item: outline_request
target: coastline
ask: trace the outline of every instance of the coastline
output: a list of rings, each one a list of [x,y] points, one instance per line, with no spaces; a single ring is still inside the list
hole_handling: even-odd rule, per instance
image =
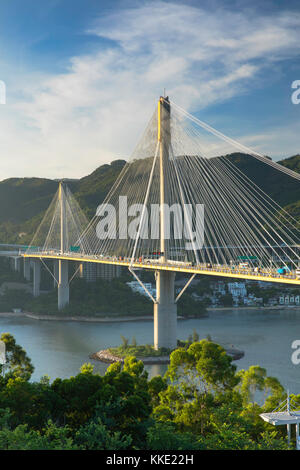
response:
[[[63,316],[55,315],[37,314],[29,312],[17,312],[19,313],[11,312],[0,312],[0,317],[4,317],[8,318],[13,317],[25,317],[37,320],[54,321],[64,321],[87,322],[100,322],[104,323],[117,322],[146,321],[153,321],[153,316],[118,316],[112,317],[107,314],[103,317],[77,316]]]
[[[0,312],[0,317],[9,318],[25,317],[36,320],[45,321],[63,321],[86,322],[109,323],[123,322],[146,321],[153,321],[153,315],[121,316],[115,316],[114,314],[108,313],[103,316],[64,316],[56,315],[38,314],[30,312]],[[249,311],[276,311],[280,310],[291,311],[300,311],[300,306],[295,306],[277,305],[275,306],[251,306],[229,307],[207,307],[207,313],[219,312]],[[178,320],[185,320],[197,318],[201,319],[207,317],[207,315],[197,317],[193,316],[188,317],[178,316]]]
[[[104,349],[106,350],[101,350],[95,353],[90,354],[89,357],[91,359],[97,360],[101,362],[108,363],[114,363],[119,362],[124,363],[124,359],[111,353],[110,353],[108,349]],[[144,357],[136,356],[136,360],[141,360],[145,365],[164,364],[168,364],[170,363],[170,359],[169,355],[165,355],[167,356],[152,356]]]
[[[220,311],[232,311],[247,310],[251,311],[252,310],[261,310],[265,311],[272,310],[299,310],[300,313],[300,304],[299,306],[295,306],[289,305],[290,306],[284,305],[275,305],[273,306],[247,306],[227,307],[207,307],[207,312]]]
[[[153,321],[153,316],[151,315],[145,316],[141,315],[137,316],[111,316],[112,314],[107,313],[104,317],[90,316],[64,316],[54,315],[38,314],[30,312],[0,312],[0,318],[23,317],[31,318],[31,319],[43,321],[63,321],[70,322],[68,321],[81,322],[87,322],[108,323],[123,322],[146,321]],[[187,319],[184,317],[178,315],[177,319],[182,320]]]
[[[153,317],[146,316],[130,317],[132,316],[117,317],[113,318],[109,317],[98,318],[92,317],[63,317],[47,315],[40,315],[29,312],[0,312],[0,318],[18,318],[25,317],[37,320],[67,321],[84,322],[100,322],[104,323],[119,322],[142,321],[153,321]],[[125,361],[121,358],[112,354],[106,349],[93,353],[89,355],[90,359],[97,360],[106,363],[123,362]],[[146,365],[163,364],[169,364],[170,360],[169,356],[151,356],[147,357],[136,357]],[[241,359],[244,355],[244,351],[233,348],[227,348],[226,350],[229,355],[235,360]],[[184,317],[177,317],[182,320],[189,319]]]

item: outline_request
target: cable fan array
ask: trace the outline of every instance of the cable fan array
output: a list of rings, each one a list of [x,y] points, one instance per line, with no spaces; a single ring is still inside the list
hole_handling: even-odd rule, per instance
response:
[[[277,266],[287,265],[298,266],[299,254],[298,246],[300,238],[299,223],[285,211],[236,166],[228,154],[237,150],[246,152],[244,157],[258,159],[260,165],[268,165],[299,180],[299,175],[238,143],[198,120],[175,104],[171,102],[169,129],[170,135],[167,151],[168,157],[164,164],[165,213],[167,217],[165,255],[169,261],[231,265],[246,259],[250,266],[270,266],[270,262]],[[131,157],[107,196],[101,208],[82,235],[82,240],[86,240],[87,254],[134,259],[138,258],[151,259],[159,257],[161,248],[160,237],[160,148],[161,144],[158,140],[158,118],[155,112]]]
[[[87,240],[81,238],[81,235],[88,224],[88,220],[68,187],[61,183],[35,234],[27,252],[41,251],[42,252],[67,252],[71,251],[88,252]],[[61,243],[62,229],[63,231],[63,244]],[[63,228],[62,226],[63,219]]]
[[[285,177],[289,176],[299,180],[300,175],[286,168],[233,140],[194,117],[175,104],[165,100],[170,113],[161,123],[161,133],[167,138],[160,140],[158,133],[158,113],[155,111],[133,153],[93,218],[89,223],[67,186],[63,183],[53,199],[36,233],[28,250],[64,252],[77,251],[88,257],[120,257],[127,260],[142,259],[160,259],[162,254],[161,233],[161,198],[163,177],[164,207],[164,257],[168,262],[221,265],[230,266],[245,260],[253,267],[263,267],[288,265],[292,267],[298,267],[300,234],[299,223],[281,207],[238,167],[235,161],[229,154],[243,150],[243,159],[256,160],[257,170],[270,167],[270,171],[279,170]]]

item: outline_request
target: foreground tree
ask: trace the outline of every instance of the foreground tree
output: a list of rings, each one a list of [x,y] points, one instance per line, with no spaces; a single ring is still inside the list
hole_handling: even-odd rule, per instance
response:
[[[93,419],[86,425],[81,427],[77,432],[75,436],[75,441],[81,450],[124,450],[129,449],[132,442],[131,436],[122,435],[121,432],[111,432],[107,426],[103,424],[101,418],[97,417],[98,418]]]
[[[207,392],[212,391],[223,391],[234,388],[240,380],[235,376],[236,366],[232,364],[232,359],[220,345],[206,340],[192,343],[188,349],[180,348],[176,350],[171,354],[169,367],[166,375],[173,382],[176,380],[188,379],[188,383],[198,387],[199,391]]]
[[[10,333],[4,333],[0,336],[0,340],[5,343],[6,351],[6,357],[7,363],[5,367],[9,368],[8,369],[8,373],[11,375],[24,378],[24,379],[29,380],[31,376],[34,371],[34,368],[29,357],[27,355],[25,351],[21,346],[16,343],[15,339]],[[0,373],[2,370],[3,366],[0,365]]]
[[[94,373],[92,364],[84,364],[76,376],[65,379],[57,379],[52,382],[45,376],[38,382],[29,381],[31,361],[10,335],[5,336],[9,349],[8,357],[10,366],[5,376],[0,378],[0,449],[100,449],[115,450],[138,449],[168,450],[225,449],[287,449],[286,438],[261,420],[260,413],[265,410],[269,411],[275,408],[285,393],[277,379],[267,376],[265,369],[255,366],[237,373],[231,359],[222,347],[209,341],[196,341],[186,349],[180,348],[172,353],[168,371],[165,377],[155,377],[150,380],[142,362],[133,357],[127,357],[124,362],[110,365],[103,376]],[[265,394],[265,404],[261,407],[255,401],[256,393]],[[294,396],[295,401],[300,403],[300,396]]]
[[[171,354],[169,367],[166,376],[171,382],[167,388],[159,393],[160,399],[160,404],[154,408],[154,416],[158,419],[166,422],[171,421],[177,424],[182,431],[203,434],[209,430],[210,424],[210,415],[211,411],[216,405],[216,396],[232,390],[237,384],[239,380],[235,375],[236,367],[231,364],[232,360],[226,353],[222,347],[210,341],[203,340],[199,342],[192,343],[188,349],[180,348],[176,350]]]

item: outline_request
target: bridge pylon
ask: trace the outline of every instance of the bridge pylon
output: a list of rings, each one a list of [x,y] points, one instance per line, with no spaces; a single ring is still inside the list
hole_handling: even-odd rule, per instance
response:
[[[175,273],[164,271],[156,271],[155,275],[156,281],[156,301],[154,304],[154,347],[156,350],[163,347],[170,349],[176,348],[177,344],[177,305],[175,302]],[[168,98],[160,97],[158,104],[158,139],[160,164],[160,241],[161,263],[168,261],[168,242],[165,231],[165,191],[166,169],[168,164],[171,135],[170,122],[170,114],[171,110]]]
[[[30,281],[30,263],[30,259],[24,258],[23,259],[23,272],[24,278],[28,281]]]
[[[69,284],[68,265],[68,261],[60,259],[58,261],[58,309],[60,310],[69,304]],[[60,217],[60,250],[61,254],[65,253],[67,249],[67,242],[66,238],[67,229],[66,206],[66,199],[64,187],[64,183],[60,180],[59,187],[59,191]]]
[[[58,309],[60,310],[69,304],[69,285],[76,273],[69,280],[69,261],[67,258],[72,251],[81,253],[90,252],[87,240],[82,235],[88,223],[87,219],[68,187],[65,181],[60,181],[56,192],[30,244],[27,248],[24,259],[28,259],[33,258],[43,265],[49,271],[53,278],[54,283],[54,287],[58,286]],[[39,279],[38,270],[35,266],[36,274],[34,278],[34,292],[39,293]],[[53,274],[43,260],[48,257],[53,258]]]
[[[155,275],[156,279],[156,301],[154,304],[154,349],[164,348],[175,349],[177,345],[177,305],[174,300],[175,288],[175,273],[166,271],[156,271]]]
[[[40,291],[41,271],[41,261],[38,259],[34,259],[33,262],[33,295],[34,297],[38,297],[40,295]]]

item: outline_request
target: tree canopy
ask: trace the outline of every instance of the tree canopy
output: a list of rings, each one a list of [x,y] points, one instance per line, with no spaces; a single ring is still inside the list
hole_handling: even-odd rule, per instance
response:
[[[207,340],[195,341],[187,349],[179,348],[172,352],[169,367],[164,377],[157,376],[150,379],[141,361],[132,356],[125,358],[124,363],[119,362],[111,364],[104,375],[95,374],[91,363],[84,364],[77,375],[65,379],[57,378],[52,381],[45,375],[39,382],[29,380],[34,367],[25,352],[12,336],[7,333],[1,337],[7,344],[8,366],[0,381],[0,449],[91,450],[101,449],[108,450],[144,449],[157,450],[246,449],[288,449],[284,434],[263,421],[258,415],[264,411],[272,409],[282,400],[284,389],[276,378],[268,377],[265,369],[256,366],[237,372],[232,360],[221,346]],[[259,404],[255,401],[257,392],[264,394],[264,402]],[[300,396],[294,398],[300,402]]]

